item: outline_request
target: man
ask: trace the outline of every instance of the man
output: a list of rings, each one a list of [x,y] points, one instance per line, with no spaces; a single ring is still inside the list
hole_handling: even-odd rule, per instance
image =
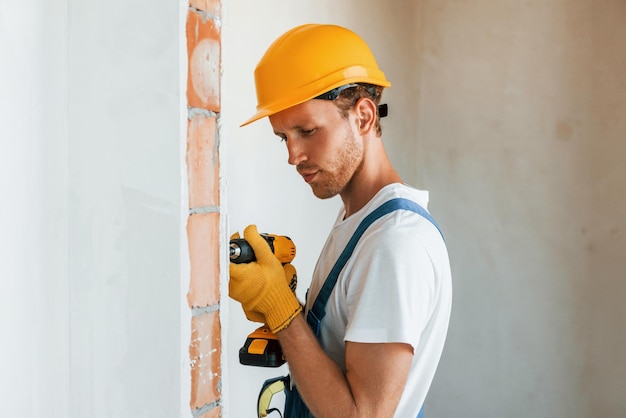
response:
[[[381,138],[380,117],[382,108],[379,104],[383,88],[390,86],[364,41],[348,29],[331,25],[303,25],[288,31],[270,46],[255,70],[258,104],[256,114],[243,125],[268,116],[275,134],[285,141],[290,162],[319,199],[341,196],[343,206],[318,261],[307,297],[305,313],[288,286],[283,268],[252,224],[243,234],[255,251],[257,263],[230,265],[230,296],[239,301],[249,319],[266,323],[279,339],[300,397],[315,417],[416,417],[420,413],[442,352],[450,315],[452,293],[449,260],[443,237],[425,208],[428,202],[428,193],[405,185],[387,157]],[[383,204],[399,200],[409,205],[380,214],[375,210]],[[320,293],[327,296],[320,311],[313,306]],[[334,275],[334,285],[321,291],[327,277]],[[339,257],[345,247],[350,247],[347,255]]]

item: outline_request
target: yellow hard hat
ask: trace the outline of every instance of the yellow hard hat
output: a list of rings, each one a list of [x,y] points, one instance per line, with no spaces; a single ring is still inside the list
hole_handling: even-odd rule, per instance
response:
[[[379,68],[373,55],[366,43],[355,33],[343,27],[334,25],[308,24],[293,28],[274,41],[259,62],[254,72],[257,98],[257,112],[241,126],[245,125],[316,97],[340,86],[352,83],[365,83],[387,87],[391,85]]]

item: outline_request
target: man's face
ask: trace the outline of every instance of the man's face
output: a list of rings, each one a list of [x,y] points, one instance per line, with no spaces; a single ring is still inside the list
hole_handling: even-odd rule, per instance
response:
[[[287,109],[269,117],[271,123],[275,133],[286,142],[289,158],[289,164],[295,165],[298,172],[311,187],[314,194],[319,198],[324,199],[332,197],[344,191],[359,168],[363,157],[363,145],[351,115],[349,120],[344,119],[334,103],[326,100],[318,100],[314,99]]]

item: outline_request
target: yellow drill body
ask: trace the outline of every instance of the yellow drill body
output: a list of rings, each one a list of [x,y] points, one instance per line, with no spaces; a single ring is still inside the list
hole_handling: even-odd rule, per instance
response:
[[[263,326],[256,330],[248,336],[244,345],[239,351],[240,364],[263,367],[278,367],[286,362],[277,338],[267,327]],[[292,240],[287,236],[268,234],[261,234],[270,247],[273,253],[283,265],[291,262],[295,258],[296,252],[296,247]],[[230,240],[230,261],[237,264],[252,262],[256,260],[253,249],[245,239],[241,238]],[[298,278],[294,275],[288,282],[291,290],[295,293]]]

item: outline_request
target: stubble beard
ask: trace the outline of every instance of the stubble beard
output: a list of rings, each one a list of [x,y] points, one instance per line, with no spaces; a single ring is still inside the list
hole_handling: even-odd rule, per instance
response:
[[[326,163],[324,168],[320,172],[320,178],[315,180],[311,185],[312,190],[315,196],[321,199],[327,199],[335,196],[341,193],[350,183],[362,166],[363,152],[363,144],[357,141],[352,131],[349,129],[344,139],[342,148]]]

